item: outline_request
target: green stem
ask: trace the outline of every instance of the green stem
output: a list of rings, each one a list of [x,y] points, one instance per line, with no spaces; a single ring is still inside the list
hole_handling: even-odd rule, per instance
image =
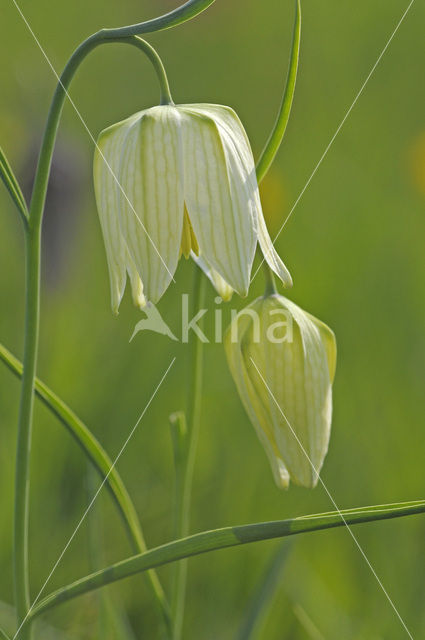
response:
[[[37,378],[35,378],[34,388],[36,394],[43,403],[58,419],[66,428],[100,475],[103,481],[106,477],[106,486],[115,502],[127,531],[134,552],[143,552],[147,549],[141,525],[135,508],[122,479],[108,454],[87,427],[62,399],[53,392],[50,388]],[[171,621],[168,603],[157,575],[155,571],[149,571],[148,577],[158,602],[162,603],[161,609],[167,629],[171,630]],[[16,376],[22,377],[22,363],[9,352],[4,346],[0,344],[0,358]]]
[[[169,416],[171,435],[173,448],[175,472],[175,497],[173,507],[173,538],[179,537],[181,526],[182,505],[185,468],[187,433],[187,423],[185,413],[181,412],[176,412]],[[177,573],[175,571],[173,589],[173,594],[177,591],[177,586],[178,582],[176,579]],[[175,595],[173,595],[174,602]]]
[[[162,92],[161,101],[170,102],[169,91],[162,65],[154,54],[152,48],[139,38],[133,37],[138,34],[158,31],[181,23],[195,16],[211,4],[213,0],[190,0],[185,5],[162,17],[136,25],[115,29],[102,30],[90,37],[77,48],[67,63],[56,88],[49,111],[36,172],[26,232],[26,290],[24,367],[21,390],[16,461],[14,533],[14,571],[15,593],[18,623],[24,619],[29,609],[28,541],[29,484],[33,397],[38,346],[39,317],[40,267],[40,242],[42,221],[53,152],[60,119],[68,88],[80,64],[91,51],[101,44],[108,42],[123,42],[143,49],[151,59],[155,58],[155,68],[160,78]],[[31,626],[27,624],[21,640],[29,640],[31,636]]]
[[[264,297],[267,297],[277,293],[277,291],[274,273],[269,266],[264,260],[262,264],[264,270],[264,274],[266,283]]]
[[[28,531],[29,509],[30,461],[33,403],[33,389],[35,376],[38,344],[39,320],[40,260],[40,228],[27,228],[25,238],[26,281],[25,296],[25,332],[23,374],[22,380],[18,426],[15,475],[14,545],[14,581],[16,610],[19,623],[24,619],[29,609],[30,601],[28,561]],[[29,625],[23,632],[20,640],[29,640],[31,636],[31,629]]]
[[[82,43],[74,52],[66,65],[55,90],[48,116],[38,163],[31,203],[29,224],[35,227],[40,226],[43,213],[52,158],[58,128],[67,92],[72,80],[80,65],[90,52],[102,44],[109,43],[122,43],[134,46],[142,50],[153,63],[159,79],[161,90],[161,100],[167,103],[172,102],[169,89],[168,82],[162,62],[153,47],[140,38],[134,36],[122,37],[104,36],[102,32],[98,32]]]
[[[278,585],[282,577],[283,571],[288,559],[290,545],[286,542],[279,547],[277,552],[273,555],[264,575],[260,582],[259,586],[255,590],[246,608],[246,614],[243,620],[237,636],[237,640],[258,640],[261,636],[269,608],[271,608]]]
[[[108,29],[104,29],[99,32],[104,38],[113,37],[118,37],[120,38],[133,35],[137,35],[155,32],[177,26],[197,16],[211,5],[216,0],[189,0],[189,1],[172,11],[159,17],[140,23],[120,28]]]
[[[161,59],[156,50],[147,42],[138,36],[133,36],[135,37],[127,42],[137,47],[145,53],[154,67],[160,86],[160,105],[174,104],[171,94],[167,75]]]
[[[200,425],[200,420],[202,389],[203,357],[203,343],[197,336],[192,335],[189,345],[189,369],[187,427],[180,421],[180,436],[182,449],[180,463],[177,459],[176,479],[182,478],[177,484],[176,498],[177,506],[176,511],[175,536],[182,539],[188,535],[190,522],[190,512],[193,476]],[[180,640],[182,635],[187,577],[187,559],[176,565],[174,577],[172,604],[172,612],[174,623],[174,640]],[[205,289],[205,281],[202,271],[195,264],[194,271],[192,317],[196,315],[203,305]]]
[[[89,52],[104,41],[97,39],[89,39],[78,48],[67,64],[54,94],[48,117],[37,168],[26,231],[26,291],[24,365],[21,392],[16,458],[14,534],[14,561],[15,593],[18,623],[24,619],[29,607],[28,536],[30,457],[33,403],[33,396],[38,346],[39,320],[40,266],[41,227],[53,151],[58,127],[67,89],[79,65]],[[142,49],[155,62],[157,71],[161,69],[162,64],[154,54],[152,47],[139,38],[133,37],[118,40]],[[161,77],[161,87],[166,93],[168,84],[164,73]],[[30,627],[26,627],[26,637],[21,640],[30,639]]]
[[[291,54],[288,73],[284,91],[280,108],[272,131],[256,165],[256,171],[258,184],[260,184],[270,167],[280,147],[285,133],[289,118],[294,97],[298,66],[301,37],[301,0],[296,0],[296,5]],[[265,296],[273,294],[277,292],[273,272],[267,263],[263,260],[266,283]]]
[[[301,5],[300,0],[296,0],[296,10],[290,61],[288,74],[280,109],[274,126],[269,138],[257,164],[256,171],[259,184],[270,167],[280,146],[284,136],[289,118],[294,96],[298,66],[301,35]]]
[[[94,590],[151,568],[158,567],[175,561],[213,551],[259,541],[285,537],[310,532],[380,520],[396,518],[425,512],[425,500],[388,505],[381,505],[306,516],[293,519],[223,528],[196,534],[184,539],[171,542],[105,568],[81,579],[56,591],[45,598],[33,609],[29,617],[31,620],[57,605]]]

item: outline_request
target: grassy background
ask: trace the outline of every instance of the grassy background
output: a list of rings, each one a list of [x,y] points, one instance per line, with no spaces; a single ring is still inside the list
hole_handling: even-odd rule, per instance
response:
[[[329,324],[336,332],[339,349],[332,442],[322,477],[340,507],[422,498],[424,484],[425,238],[425,102],[423,38],[425,6],[416,2],[276,244],[296,282],[290,297]],[[186,350],[161,336],[141,334],[129,345],[127,340],[140,316],[126,294],[118,319],[110,314],[106,262],[95,208],[91,176],[92,142],[69,105],[65,106],[45,227],[45,252],[39,373],[88,423],[112,456],[118,451],[174,354],[176,363],[118,465],[139,509],[150,546],[169,540],[174,476],[167,415],[186,404]],[[340,0],[326,3],[305,3],[301,63],[294,107],[285,143],[263,188],[264,207],[272,234],[278,230],[408,3]],[[163,56],[176,102],[216,102],[233,105],[244,122],[256,153],[260,151],[279,103],[292,32],[293,7],[290,1],[219,0],[204,15],[182,27],[150,37]],[[276,519],[333,508],[323,489],[277,491],[266,459],[236,395],[221,345],[207,345],[202,427],[194,488],[193,531],[265,519]],[[407,636],[347,531],[342,529],[293,539],[273,603],[258,637],[274,640],[334,639],[395,640]],[[87,467],[79,451],[57,423],[36,404],[32,474],[31,561],[33,594],[37,592],[87,505]],[[38,144],[55,79],[12,2],[3,2],[0,30],[0,142],[29,189]],[[261,576],[282,543],[270,542],[191,560],[184,639],[234,639]],[[157,100],[157,83],[148,64],[137,52],[113,45],[94,52],[72,84],[72,95],[92,134]],[[358,527],[357,537],[415,639],[425,636],[424,581],[424,517]],[[138,22],[175,7],[171,0],[75,0],[71,3],[21,0],[20,6],[56,69],[60,71],[74,46],[97,28]],[[23,310],[23,239],[17,216],[2,189],[0,193],[0,340],[18,355],[22,354]],[[0,367],[0,600],[11,602],[12,491],[19,383]],[[138,638],[158,639],[157,616],[143,579],[135,577],[108,590],[116,608],[127,615]],[[77,638],[108,637],[99,631],[99,597],[94,594],[50,613],[48,621]],[[103,495],[96,508],[101,565],[124,557],[129,549],[107,495]],[[78,534],[49,585],[59,586],[93,568],[86,526]],[[183,262],[159,309],[178,332],[180,293],[190,291],[192,265]],[[254,281],[249,299],[262,292],[261,274]],[[212,317],[215,293],[208,288],[208,303]],[[171,575],[166,567],[160,573],[166,585]],[[109,627],[109,638],[119,636]]]

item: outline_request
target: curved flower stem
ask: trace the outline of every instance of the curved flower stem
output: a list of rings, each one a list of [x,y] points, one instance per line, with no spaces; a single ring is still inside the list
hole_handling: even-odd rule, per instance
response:
[[[153,63],[159,79],[161,88],[161,101],[172,102],[169,90],[168,82],[163,65],[158,55],[151,45],[136,36],[122,37],[103,37],[101,32],[95,34],[82,43],[74,52],[66,65],[57,85],[52,101],[48,116],[38,163],[31,202],[29,221],[30,226],[35,227],[40,226],[43,213],[52,158],[59,123],[68,89],[73,78],[80,65],[90,52],[102,44],[109,43],[122,43],[134,46],[142,50]]]
[[[29,487],[33,399],[38,346],[39,322],[40,260],[41,229],[52,158],[57,132],[67,90],[80,64],[91,51],[101,44],[109,42],[124,42],[141,48],[151,57],[155,57],[152,48],[135,36],[139,34],[157,31],[177,25],[195,16],[211,4],[213,0],[191,0],[167,15],[136,25],[115,29],[102,30],[90,37],[77,48],[69,60],[60,78],[51,103],[39,157],[26,229],[25,333],[23,367],[18,429],[15,480],[14,547],[14,570],[15,596],[18,622],[24,620],[29,609],[28,544]],[[169,97],[168,83],[164,82],[164,74],[160,75],[163,100],[168,101]],[[22,633],[21,640],[29,640],[31,636],[31,625],[29,624]],[[163,67],[155,60],[156,71],[163,72]]]
[[[35,375],[38,344],[39,311],[40,269],[40,228],[32,228],[28,226],[25,236],[26,275],[25,312],[24,371],[22,380],[18,427],[15,478],[14,542],[14,556],[15,598],[17,614],[19,623],[25,618],[30,605],[28,561],[28,530],[29,508],[29,465],[30,457],[33,403],[33,390]],[[29,626],[22,631],[21,640],[28,640],[31,636],[31,630]]]
[[[34,386],[38,346],[39,322],[40,266],[41,228],[48,182],[55,140],[67,89],[79,65],[88,53],[103,41],[90,39],[78,48],[67,65],[55,92],[49,113],[36,173],[25,237],[26,276],[25,299],[25,332],[23,370],[18,427],[15,478],[14,545],[15,598],[18,620],[23,621],[30,606],[28,560],[28,533],[30,458]],[[118,40],[136,46],[155,60],[156,70],[161,70],[161,65],[155,57],[153,48],[134,36]],[[30,639],[30,627],[27,627],[22,640]],[[165,71],[161,81],[163,90],[167,90],[169,84],[164,81]]]
[[[301,0],[296,0],[295,18],[290,60],[288,74],[280,108],[274,127],[256,165],[256,171],[258,184],[260,184],[270,167],[280,147],[285,133],[291,110],[294,94],[298,67],[301,36]],[[265,295],[270,295],[276,293],[276,289],[273,272],[266,262],[263,261],[266,283]]]
[[[173,100],[171,96],[168,78],[162,61],[156,50],[147,42],[138,36],[135,36],[128,40],[128,44],[132,44],[144,52],[152,63],[160,85],[160,105],[173,104]]]
[[[133,35],[137,35],[155,32],[177,26],[197,16],[211,5],[216,0],[188,0],[187,2],[168,13],[156,18],[140,23],[119,28],[108,29],[104,29],[97,33],[105,37],[118,37],[120,38]]]
[[[264,149],[257,163],[256,169],[258,182],[260,183],[270,167],[281,144],[285,133],[291,110],[295,89],[298,66],[301,35],[301,4],[300,0],[296,0],[296,10],[290,61],[288,74],[280,109],[275,124]]]
[[[31,612],[29,619],[32,620],[49,609],[78,596],[146,570],[186,558],[208,552],[258,541],[285,537],[298,534],[357,524],[406,516],[425,512],[425,500],[402,503],[365,507],[305,516],[288,520],[250,524],[241,526],[229,527],[199,533],[183,539],[171,542],[105,568],[60,589],[43,599]]]
[[[177,487],[177,500],[175,531],[176,537],[182,538],[188,535],[189,530],[192,483],[200,425],[203,365],[203,342],[193,334],[189,343],[189,372],[187,426],[184,422],[184,416],[179,415],[181,444],[180,459],[178,463],[180,468],[176,470],[176,477],[181,476],[181,487]],[[174,627],[174,640],[180,640],[182,636],[187,576],[187,560],[178,563],[175,569],[172,600],[172,612]],[[195,265],[194,270],[192,316],[196,315],[203,305],[205,289],[205,280],[202,270]]]

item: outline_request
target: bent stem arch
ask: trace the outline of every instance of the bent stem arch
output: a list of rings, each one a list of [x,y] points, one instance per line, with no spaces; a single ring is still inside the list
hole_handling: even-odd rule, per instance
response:
[[[49,113],[36,173],[28,220],[25,226],[26,282],[25,307],[25,333],[23,369],[18,428],[15,479],[14,549],[15,597],[18,621],[23,622],[30,608],[28,556],[29,482],[33,400],[38,346],[40,294],[41,230],[45,201],[54,145],[67,89],[79,65],[88,53],[102,42],[92,40],[79,47],[77,55],[72,56],[57,86]],[[168,83],[162,63],[153,48],[140,38],[133,36],[118,40],[135,46],[143,51],[153,63],[159,78],[161,89],[161,101],[171,100]],[[170,627],[168,608],[166,606],[165,597],[158,583],[152,583],[153,590],[158,601],[168,628]],[[29,626],[22,640],[30,639]]]
[[[32,620],[53,607],[96,589],[144,571],[186,558],[208,552],[258,541],[279,538],[338,527],[401,517],[425,512],[425,500],[385,505],[379,505],[304,516],[294,519],[260,523],[225,528],[199,533],[186,538],[171,542],[105,568],[60,589],[43,599],[31,612],[28,620]]]
[[[153,49],[135,35],[161,30],[174,26],[192,18],[210,5],[215,0],[190,0],[182,6],[166,15],[139,24],[117,29],[104,29],[91,36],[80,45],[71,56],[59,80],[51,103],[39,156],[28,217],[24,217],[26,269],[25,282],[25,329],[23,371],[19,411],[15,477],[14,544],[13,560],[14,566],[15,598],[18,622],[25,620],[30,609],[28,557],[29,483],[29,470],[33,408],[33,399],[38,347],[40,294],[40,265],[41,229],[52,158],[58,128],[67,90],[80,64],[90,52],[102,43],[121,42],[133,45],[143,50],[150,58],[159,77],[162,91],[161,100],[170,100],[169,92],[163,67]],[[29,640],[31,636],[31,625],[27,624],[22,631],[20,640]]]

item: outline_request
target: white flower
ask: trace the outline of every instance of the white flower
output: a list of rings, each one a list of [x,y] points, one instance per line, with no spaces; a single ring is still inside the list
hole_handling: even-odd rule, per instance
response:
[[[204,269],[223,299],[228,299],[233,289],[243,296],[247,294],[257,240],[269,265],[287,287],[292,285],[290,274],[276,252],[270,239],[262,212],[252,153],[244,128],[233,110],[225,106],[203,104],[193,105],[163,105],[144,110],[100,133],[94,160],[94,181],[97,204],[105,243],[111,282],[112,306],[116,313],[124,291],[127,272],[130,278],[135,303],[143,307],[147,301],[158,302],[173,278],[180,255],[199,257],[199,265]]]
[[[265,298],[259,298],[236,316],[225,337],[226,352],[230,369],[245,408],[267,453],[277,485],[283,488],[288,487],[290,479],[301,486],[314,487],[327,452],[330,435],[332,408],[332,387],[336,364],[336,343],[334,334],[327,326],[282,296],[275,294]]]

